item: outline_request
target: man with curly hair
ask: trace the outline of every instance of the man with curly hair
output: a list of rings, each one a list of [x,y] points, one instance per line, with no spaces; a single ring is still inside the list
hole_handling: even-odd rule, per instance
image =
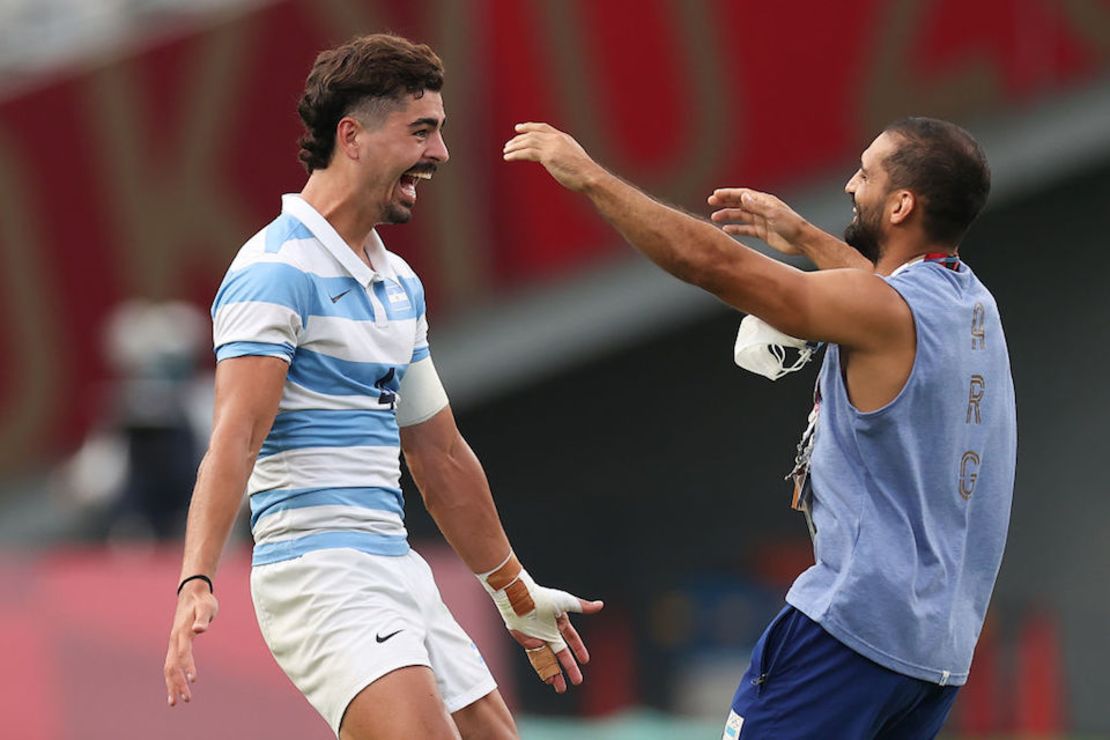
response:
[[[430,48],[386,33],[362,37],[318,55],[298,109],[306,130],[299,155],[310,175],[300,195],[284,195],[281,215],[243,245],[219,288],[212,310],[217,363],[214,427],[190,505],[178,601],[164,670],[169,705],[188,700],[197,674],[192,652],[193,638],[209,629],[218,607],[211,582],[245,488],[250,496],[254,548],[251,587],[260,629],[278,663],[340,738],[515,738],[515,725],[478,650],[445,608],[427,565],[407,544],[399,479],[401,450],[437,526],[494,600],[510,633],[524,647],[539,676],[559,693],[580,682],[588,654],[566,612],[597,612],[603,605],[535,584],[516,558],[499,520],[482,466],[459,432],[429,353],[423,285],[405,261],[385,248],[374,226],[408,222],[417,201],[417,187],[449,159],[444,139],[443,64]]]

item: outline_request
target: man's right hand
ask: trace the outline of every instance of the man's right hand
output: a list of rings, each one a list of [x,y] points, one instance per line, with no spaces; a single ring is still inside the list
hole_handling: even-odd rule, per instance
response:
[[[584,664],[589,661],[589,654],[584,643],[570,621],[568,612],[591,614],[600,612],[604,605],[602,601],[587,601],[561,590],[539,586],[522,567],[515,555],[511,554],[495,571],[476,575],[499,609],[506,627],[515,640],[525,648],[529,660],[540,679],[554,688],[560,694],[567,690],[567,678],[572,685],[579,685],[583,679],[579,663]]]
[[[796,255],[804,253],[799,244],[807,222],[778,198],[772,195],[745,188],[722,188],[716,190],[708,199],[709,205],[719,208],[711,214],[711,220],[723,225],[723,231],[734,236],[748,236],[760,239],[779,252],[789,255]]]
[[[207,630],[219,611],[218,602],[204,581],[197,580],[186,583],[179,596],[164,667],[164,674],[169,706],[176,706],[178,700],[191,701],[191,684],[197,680],[197,672],[193,655],[193,639]]]

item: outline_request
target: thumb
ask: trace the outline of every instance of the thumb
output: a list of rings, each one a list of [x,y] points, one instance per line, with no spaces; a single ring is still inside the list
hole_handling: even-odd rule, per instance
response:
[[[213,611],[209,608],[203,607],[197,610],[192,628],[193,634],[200,634],[207,631],[214,616]]]
[[[601,600],[596,600],[588,601],[579,599],[581,608],[577,611],[581,613],[590,614],[594,614],[601,611],[604,607],[604,602]]]
[[[568,612],[592,614],[600,611],[605,604],[601,601],[588,601],[564,591],[556,589],[551,589],[552,593],[552,601],[556,608],[560,612]]]
[[[568,612],[582,613],[582,600],[575,596],[565,591],[558,589],[549,588],[548,591],[551,602],[557,614]]]

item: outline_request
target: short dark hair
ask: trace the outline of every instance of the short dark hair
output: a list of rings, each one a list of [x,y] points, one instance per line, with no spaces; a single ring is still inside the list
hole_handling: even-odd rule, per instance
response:
[[[378,100],[398,101],[406,94],[420,96],[426,91],[438,92],[442,89],[444,72],[442,61],[427,45],[415,43],[393,34],[374,34],[355,38],[341,46],[319,53],[307,78],[303,95],[298,105],[298,112],[306,130],[299,142],[299,158],[309,173],[327,167],[333,155],[338,121],[367,102]]]
[[[893,189],[904,188],[910,190],[923,202],[923,229],[929,239],[939,244],[957,246],[986,203],[990,188],[990,170],[983,150],[971,134],[956,124],[941,120],[923,117],[907,117],[891,123],[883,131],[898,138],[896,150],[885,158],[884,166]]]

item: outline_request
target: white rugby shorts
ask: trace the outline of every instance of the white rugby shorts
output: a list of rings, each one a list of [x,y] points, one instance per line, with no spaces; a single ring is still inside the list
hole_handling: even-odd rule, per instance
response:
[[[477,648],[444,605],[428,564],[413,550],[401,557],[373,555],[350,549],[337,548],[314,551],[297,558],[254,567],[251,574],[251,592],[261,632],[278,664],[337,734],[347,706],[362,689],[384,675],[403,666],[429,666],[433,672],[447,712],[455,712],[493,691],[497,686]]]

